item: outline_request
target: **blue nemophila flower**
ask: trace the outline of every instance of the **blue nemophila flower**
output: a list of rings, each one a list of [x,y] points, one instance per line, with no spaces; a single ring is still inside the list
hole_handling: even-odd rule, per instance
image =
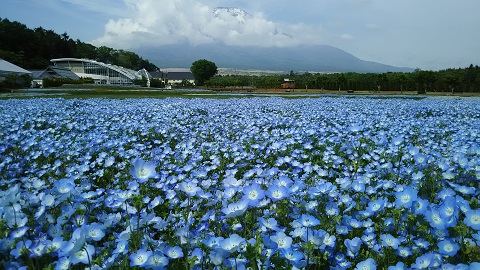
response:
[[[349,230],[347,226],[343,225],[336,225],[335,228],[336,229],[336,233],[341,235],[345,235],[349,233]]]
[[[228,237],[228,238],[221,240],[220,245],[221,248],[226,251],[231,253],[235,251],[237,251],[241,248],[246,245],[246,243],[245,239],[236,234],[233,234]]]
[[[440,241],[438,244],[439,253],[444,255],[453,256],[455,255],[460,248],[460,246],[455,242],[449,239],[447,239]]]
[[[331,217],[336,216],[340,213],[340,210],[337,204],[337,203],[332,202],[328,202],[325,207],[325,213],[329,216]]]
[[[225,239],[222,237],[217,237],[211,236],[202,241],[205,245],[212,249],[218,248],[220,247],[220,243]]]
[[[476,193],[477,191],[478,190],[474,187],[470,187],[462,185],[459,185],[455,187],[455,190],[463,194],[464,195],[472,195]]]
[[[394,266],[389,266],[387,270],[405,270],[409,268],[406,268],[404,263],[403,262],[399,262]]]
[[[355,270],[376,270],[377,265],[376,261],[373,258],[369,258],[364,261],[360,262],[356,265]]]
[[[243,215],[248,208],[249,204],[250,201],[247,199],[243,199],[239,201],[234,203],[228,204],[227,207],[222,208],[222,212],[226,215],[227,218],[235,217]]]
[[[59,255],[62,256],[74,254],[84,248],[86,241],[86,235],[84,226],[79,228],[76,228],[72,234],[71,238],[68,242],[64,242],[59,250]],[[70,260],[73,264],[72,258],[71,257]],[[84,253],[80,253],[77,255],[81,255]]]
[[[226,238],[220,241],[220,247],[224,250],[231,253],[237,251],[238,251],[246,245],[246,243],[245,239],[241,237],[237,234],[233,234]]]
[[[480,269],[480,262],[473,262],[469,265],[470,267],[470,269]]]
[[[304,258],[304,254],[302,252],[294,250],[295,249],[289,248],[285,249],[284,247],[284,249],[280,249],[280,255],[282,258],[286,258],[289,262],[293,264],[297,264],[298,262]]]
[[[278,177],[280,178],[274,180],[272,184],[280,186],[284,186],[288,188],[290,188],[294,183],[290,178],[284,175],[282,175]]]
[[[307,227],[307,228],[316,226],[320,224],[320,221],[316,218],[313,216],[305,214],[302,214],[297,220],[303,227]]]
[[[216,249],[214,249],[210,251],[209,258],[212,264],[217,265],[217,266],[222,264],[224,261],[224,260],[229,254],[228,252],[220,248]]]
[[[285,198],[289,196],[289,192],[288,188],[284,186],[272,185],[271,185],[265,193],[266,197],[267,196],[274,202],[278,201]]]
[[[480,231],[480,210],[470,210],[466,212],[465,215],[464,223],[468,226],[475,230]]]
[[[80,249],[70,254],[69,258],[71,263],[74,264],[81,263],[85,264],[89,264],[92,260],[94,253],[95,255],[95,250],[94,246],[90,245],[85,245]]]
[[[259,217],[258,220],[260,224],[261,225],[266,229],[277,231],[281,230],[280,229],[278,226],[278,223],[275,218],[270,218],[266,219],[262,217]]]
[[[156,197],[151,201],[150,202],[148,205],[148,209],[151,210],[153,209],[164,202],[164,201],[161,196],[158,196]]]
[[[305,203],[305,209],[309,212],[314,212],[316,211],[319,204],[319,202],[315,200],[311,200],[313,201],[307,201],[309,202]]]
[[[416,259],[415,264],[414,263],[411,267],[415,269],[426,269],[432,266],[434,262],[434,258],[435,258],[434,254],[430,252],[430,253],[423,254]]]
[[[150,257],[152,255],[152,251],[148,251],[144,249],[139,249],[137,252],[133,253],[129,256],[130,262],[130,266],[144,266],[147,262],[147,261]]]
[[[270,238],[273,242],[277,243],[278,248],[281,249],[287,249],[291,247],[293,241],[291,237],[287,236],[284,232],[280,231],[270,236]]]
[[[181,247],[177,246],[172,247],[170,246],[169,246],[165,248],[164,252],[168,257],[172,259],[176,259],[184,256],[183,252]]]
[[[248,199],[249,201],[249,205],[253,207],[257,206],[260,200],[261,200],[265,197],[265,193],[261,186],[257,183],[253,183],[253,184],[244,188],[243,188],[242,192],[244,193],[244,198]]]
[[[416,246],[417,247],[421,249],[428,249],[429,245],[430,247],[430,242],[429,242],[426,240],[422,238],[419,239],[415,240],[414,241],[414,242]]]
[[[399,136],[397,136],[393,138],[392,137],[392,142],[395,146],[399,146],[403,143],[404,139],[400,134]]]
[[[162,253],[158,251],[155,251],[149,256],[147,260],[143,265],[145,268],[150,269],[164,269],[168,264],[168,258]]]
[[[333,248],[335,247],[336,243],[336,236],[334,235],[330,235],[329,233],[325,233],[324,237],[323,238],[323,244],[328,247]]]
[[[150,161],[145,162],[145,161],[139,158],[138,158],[133,162],[133,166],[130,170],[130,174],[135,178],[141,183],[146,182],[149,178],[153,178],[157,175],[156,170],[156,165],[154,162]]]
[[[232,269],[245,270],[246,268],[246,263],[249,262],[245,259],[237,258],[229,258],[224,262],[224,267],[225,265],[228,269]]]
[[[187,196],[191,197],[195,196],[198,193],[202,191],[202,189],[196,185],[196,184],[191,181],[187,181],[189,182],[183,182],[179,184],[179,189],[187,194]]]
[[[55,270],[66,270],[70,269],[70,261],[68,257],[62,257],[57,260],[55,264]]]
[[[418,215],[419,214],[424,214],[427,210],[429,206],[429,204],[428,200],[420,199],[422,198],[418,198],[413,202],[412,206],[414,213]]]
[[[397,255],[403,258],[405,258],[412,255],[412,252],[410,247],[407,247],[399,246],[396,252]]]
[[[353,191],[360,193],[360,192],[364,192],[365,190],[365,183],[361,181],[357,180],[356,180],[352,182],[351,187]]]
[[[396,196],[395,204],[397,207],[401,207],[410,208],[415,200],[417,200],[417,193],[418,191],[412,187],[404,187],[403,191],[396,192],[395,196]]]
[[[116,254],[120,254],[124,255],[129,252],[128,245],[128,240],[121,240],[117,241],[116,249],[115,250],[114,249],[112,253]]]
[[[382,234],[381,233],[380,238],[382,242],[382,246],[385,247],[392,247],[393,249],[397,249],[399,244],[400,244],[400,240],[399,240],[390,234]]]
[[[364,234],[361,238],[362,240],[369,248],[373,248],[376,243],[377,245],[376,236],[374,233],[368,233],[370,234]]]
[[[23,249],[28,250],[32,244],[32,242],[31,240],[27,240],[25,241],[20,241],[16,243],[15,248],[10,251],[10,255],[11,255],[16,259],[18,259],[22,254]]]
[[[12,232],[11,231],[10,238],[12,239],[19,238],[25,235],[26,231],[27,232],[29,228],[28,226],[23,226],[21,227],[20,227],[16,230]]]
[[[194,265],[202,264],[204,256],[204,252],[199,248],[195,248],[191,253],[189,257],[190,259],[194,259]]]
[[[446,224],[447,220],[441,217],[440,212],[437,207],[431,207],[430,209],[425,212],[425,214],[424,214],[426,219],[429,223],[431,227],[442,230],[446,228]]]
[[[345,247],[346,245],[347,251],[347,256],[352,257],[352,258],[356,256],[361,247],[362,242],[360,238],[356,237],[352,239],[345,239],[344,242]]]
[[[289,233],[289,234],[291,237],[296,238],[302,238],[306,237],[307,229],[306,227],[298,227]]]
[[[91,239],[95,241],[99,241],[105,236],[104,227],[104,226],[98,223],[92,223],[88,225],[85,226],[86,234],[87,239]]]
[[[427,161],[427,156],[424,154],[420,153],[416,153],[415,155],[414,153],[414,157],[413,155],[415,161],[417,165],[424,166],[426,165]]]
[[[70,192],[71,190],[75,188],[74,178],[63,178],[62,179],[55,181],[54,184],[55,191],[61,194],[65,194]]]
[[[37,241],[35,244],[30,247],[30,251],[31,251],[30,257],[41,257],[44,253],[48,251],[47,249],[46,251],[46,241]]]

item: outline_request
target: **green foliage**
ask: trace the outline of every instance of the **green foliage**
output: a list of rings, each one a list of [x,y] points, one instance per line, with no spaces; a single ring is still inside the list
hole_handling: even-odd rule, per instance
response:
[[[218,71],[218,69],[215,63],[204,59],[201,59],[196,61],[192,63],[192,65],[190,69],[194,77],[195,77],[196,85],[202,86],[205,82],[206,81],[214,76]]]
[[[161,80],[156,78],[152,78],[150,81],[150,87],[157,88],[161,88],[165,87],[165,83]]]
[[[148,83],[147,79],[144,77],[141,78],[143,79],[137,79],[133,80],[133,83],[136,85],[144,87],[147,87],[147,83]]]
[[[43,81],[43,87],[47,88],[52,87],[57,87],[61,86],[65,84],[76,84],[74,85],[81,84],[89,84],[93,83],[93,79],[89,78],[81,78],[78,80],[76,80],[68,78],[45,78],[41,81]]]
[[[245,87],[252,87],[268,89],[275,88],[280,88],[280,85],[284,78],[290,78],[295,80],[296,87],[299,89],[313,89],[336,90],[344,91],[345,90],[389,91],[396,91],[403,92],[407,91],[430,92],[480,92],[480,67],[471,65],[467,68],[461,69],[450,69],[438,71],[424,71],[418,70],[412,73],[394,72],[396,73],[389,72],[380,74],[370,73],[361,74],[352,72],[331,74],[318,74],[306,73],[302,74],[294,73],[293,75],[283,74],[279,74],[260,76],[234,75],[214,76],[206,82],[209,87],[227,89],[245,89]]]
[[[7,75],[6,75],[4,80],[0,80],[0,90],[3,89],[15,89],[27,87],[30,87],[31,83],[31,78],[30,76],[26,74],[22,75],[14,74],[9,74]]]
[[[117,50],[104,46],[100,47],[96,47],[90,44],[84,43],[79,40],[73,41],[66,32],[60,35],[51,30],[47,30],[41,27],[36,28],[32,30],[19,22],[12,22],[7,19],[0,19],[0,58],[26,69],[44,69],[49,65],[51,59],[68,57],[77,58],[86,58],[120,66],[135,70],[145,69],[151,71],[158,69],[155,65],[143,59],[134,53],[122,50]]]

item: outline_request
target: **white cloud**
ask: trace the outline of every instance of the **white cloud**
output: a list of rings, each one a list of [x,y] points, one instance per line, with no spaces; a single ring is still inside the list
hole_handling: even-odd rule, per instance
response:
[[[262,12],[253,12],[244,20],[239,17],[235,17],[225,11],[214,16],[214,8],[197,0],[124,0],[130,16],[117,19],[110,19],[105,26],[105,32],[103,36],[92,42],[97,45],[104,45],[114,47],[120,47],[128,49],[143,46],[151,46],[187,42],[195,45],[214,42],[222,42],[228,45],[280,46],[292,46],[305,43],[318,44],[322,41],[321,28],[299,23],[295,24],[283,24],[272,21],[266,18]]]
[[[354,40],[354,37],[352,35],[348,34],[343,34],[339,37],[343,40],[348,41]]]

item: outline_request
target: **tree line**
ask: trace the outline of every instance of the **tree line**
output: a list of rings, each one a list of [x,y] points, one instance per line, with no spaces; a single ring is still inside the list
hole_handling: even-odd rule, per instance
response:
[[[0,58],[19,66],[27,70],[44,69],[51,64],[50,60],[57,58],[85,58],[120,66],[134,70],[139,70],[143,68],[149,71],[157,70],[159,68],[152,63],[140,57],[135,53],[123,50],[117,50],[105,46],[97,47],[79,40],[73,40],[66,32],[60,35],[51,30],[47,30],[41,27],[30,29],[25,25],[18,22],[0,18]]]
[[[279,88],[284,79],[289,79],[295,81],[295,88],[300,89],[350,90],[391,91],[446,92],[480,92],[480,69],[478,65],[475,66],[471,65],[466,68],[455,68],[437,71],[423,70],[418,69],[410,73],[396,72],[378,73],[334,73],[330,74],[304,73],[300,74],[292,71],[288,74],[281,74],[264,76],[228,75],[218,75],[206,81],[206,85],[212,88],[232,88],[230,87],[246,88],[250,87],[271,89],[275,88]]]

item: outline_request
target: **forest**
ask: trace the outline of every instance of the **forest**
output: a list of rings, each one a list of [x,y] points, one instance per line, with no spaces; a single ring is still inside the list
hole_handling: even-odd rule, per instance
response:
[[[264,76],[255,76],[233,75],[216,76],[205,82],[208,87],[221,89],[256,88],[280,88],[284,79],[295,80],[295,89],[302,89],[348,90],[391,91],[395,91],[402,92],[406,91],[429,92],[480,92],[480,68],[471,64],[468,68],[455,68],[437,71],[423,70],[418,69],[411,73],[393,72],[383,73],[379,74],[375,73],[332,73],[328,74],[316,73],[296,73],[292,71],[288,74],[283,74]]]
[[[71,57],[72,58],[86,58],[135,70],[145,69],[151,71],[158,69],[154,64],[132,52],[123,50],[117,50],[105,46],[97,47],[79,40],[73,40],[66,32],[62,34],[58,34],[53,31],[38,27],[32,30],[22,23],[0,18],[0,58],[10,62],[23,68],[29,70],[40,70],[44,69],[51,64],[50,59]]]

